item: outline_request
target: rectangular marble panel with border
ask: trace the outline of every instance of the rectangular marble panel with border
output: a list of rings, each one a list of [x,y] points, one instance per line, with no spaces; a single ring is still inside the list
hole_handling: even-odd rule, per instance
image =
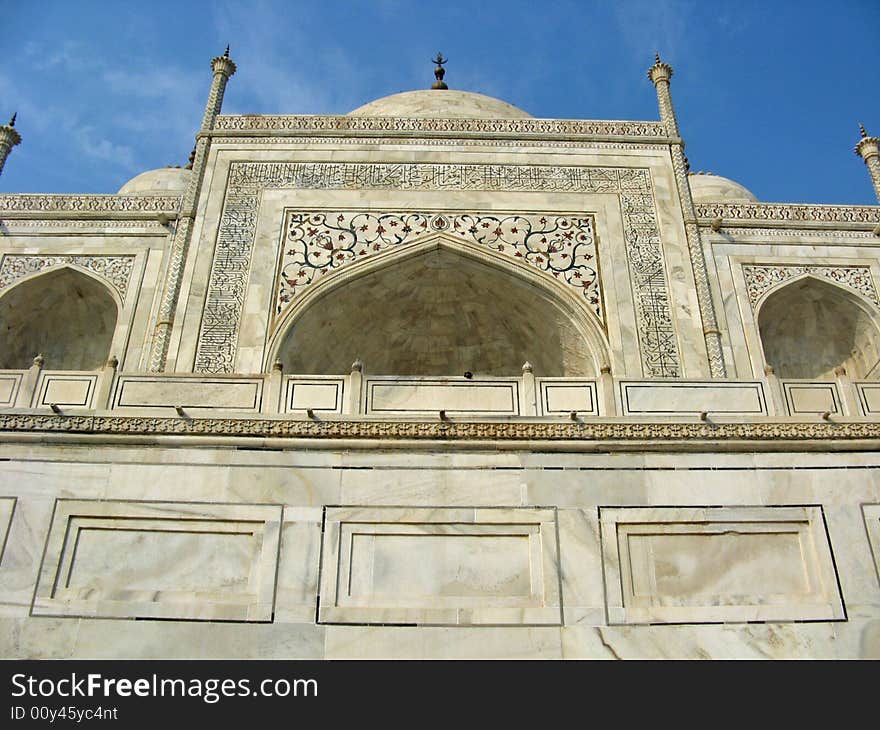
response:
[[[40,374],[36,389],[35,407],[47,407],[53,404],[67,408],[91,408],[97,382],[97,374],[93,372],[73,372],[55,373],[43,370]]]
[[[878,581],[880,581],[880,504],[864,504],[862,509],[875,566],[877,573]]]
[[[263,387],[263,379],[258,377],[189,376],[143,376],[121,375],[117,382],[112,408],[173,408],[177,406],[193,409],[218,410],[259,411]]]
[[[441,409],[452,415],[518,415],[520,410],[519,381],[511,379],[418,378],[372,377],[366,381],[367,415],[437,414]]]
[[[19,371],[5,371],[0,374],[0,407],[13,407],[22,381],[23,372]]]
[[[863,411],[866,416],[880,414],[880,383],[874,382],[861,382],[856,384],[860,405]]]
[[[792,507],[710,507],[600,508],[600,515],[608,621],[615,624],[846,620],[821,506]]]
[[[790,415],[823,413],[836,414],[841,412],[839,396],[837,390],[836,384],[832,382],[784,381],[783,386],[785,394],[787,408]]]
[[[587,380],[580,381],[567,378],[537,378],[540,395],[539,402],[539,415],[566,415],[573,411],[583,415],[598,415],[596,385],[595,381]]]
[[[275,505],[243,505],[167,502],[57,500],[32,610],[33,615],[242,621],[247,622],[267,622],[272,620],[282,507]]]
[[[759,381],[733,382],[703,381],[656,381],[623,381],[619,383],[624,415],[696,415],[704,411],[708,413],[738,415],[767,415],[766,406],[762,385]]]
[[[5,548],[11,526],[12,519],[15,509],[16,497],[0,497],[0,567],[2,567],[2,560],[5,552]]]
[[[558,564],[556,511],[551,508],[383,508],[353,507],[327,507],[322,549],[319,622],[331,624],[492,625],[557,625],[561,623],[561,596]]]
[[[304,412],[308,409],[318,412],[331,413],[342,413],[346,378],[334,376],[311,376],[307,377],[293,376],[287,376],[285,379],[284,412],[288,413],[297,412]]]

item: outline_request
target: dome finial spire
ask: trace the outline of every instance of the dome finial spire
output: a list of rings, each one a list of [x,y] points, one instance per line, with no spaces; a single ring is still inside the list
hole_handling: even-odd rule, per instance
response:
[[[861,138],[866,138],[868,135],[864,126],[860,121],[858,125],[859,126]]]
[[[438,52],[437,57],[431,60],[437,64],[434,73],[436,79],[431,88],[435,90],[445,90],[449,88],[443,80],[445,75],[445,70],[442,66],[449,60],[443,58],[442,53]]]
[[[10,127],[14,127],[17,116],[17,112],[14,112],[10,120],[9,125]]]

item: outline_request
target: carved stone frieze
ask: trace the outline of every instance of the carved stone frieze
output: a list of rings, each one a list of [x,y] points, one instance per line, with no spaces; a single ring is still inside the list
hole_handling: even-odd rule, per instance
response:
[[[68,218],[58,219],[18,218],[4,220],[0,225],[2,229],[12,232],[24,231],[36,229],[84,229],[97,234],[103,233],[109,230],[134,230],[149,235],[168,235],[168,229],[155,220],[105,219],[88,218],[84,219],[74,219]],[[129,232],[124,235],[134,235]]]
[[[445,232],[499,253],[515,263],[533,267],[570,286],[598,317],[604,322],[593,220],[589,215],[549,213],[514,214],[498,213],[448,213],[347,211],[333,212],[288,211],[279,269],[275,290],[275,315],[279,314],[307,287],[328,273],[433,232]]]
[[[823,266],[819,265],[751,264],[743,264],[743,271],[750,301],[753,311],[762,297],[768,290],[784,282],[803,275],[808,274],[851,289],[879,306],[880,301],[868,266]]]
[[[874,224],[880,222],[880,206],[841,206],[773,203],[720,203],[700,203],[695,206],[697,217],[709,220],[720,218],[724,221],[756,221],[784,223],[788,222],[851,223]]]
[[[606,137],[643,137],[666,138],[666,129],[662,123],[649,121],[579,120],[526,118],[502,119],[476,118],[416,118],[302,115],[219,115],[213,129],[222,132],[245,131],[249,132],[296,131],[334,132],[435,133],[450,132],[471,133],[539,135],[568,135]]]
[[[406,137],[385,137],[301,136],[222,136],[212,135],[212,144],[235,145],[303,145],[320,144],[369,146],[387,145],[410,146],[495,147],[553,148],[589,150],[602,149],[616,149],[664,151],[669,148],[666,144],[624,141],[536,139],[512,139],[502,138],[482,139],[447,137],[418,138]]]
[[[730,242],[730,237],[737,238],[736,243],[751,243],[755,241],[742,241],[738,237],[757,239],[766,237],[773,238],[787,238],[796,243],[793,239],[804,237],[823,239],[823,245],[852,245],[852,241],[869,241],[875,243],[879,242],[877,235],[870,231],[848,230],[829,228],[791,228],[787,226],[783,228],[731,227],[725,226],[721,231],[721,235],[726,238],[720,241],[717,233],[713,241],[713,232],[704,230],[711,227],[707,221],[699,224],[703,230],[703,235],[708,237],[711,242]]]
[[[180,204],[180,196],[144,195],[55,195],[33,194],[0,194],[0,218],[7,213],[55,213],[78,214],[103,213],[174,213]]]
[[[270,438],[338,439],[470,440],[557,441],[715,442],[734,441],[843,441],[880,439],[880,422],[760,422],[738,423],[626,422],[546,422],[524,421],[489,422],[391,421],[330,421],[230,418],[175,418],[124,416],[69,416],[44,414],[0,413],[0,432],[64,432],[74,434],[162,435],[221,436]]]
[[[128,289],[134,262],[134,255],[44,255],[4,254],[0,259],[0,291],[24,277],[52,267],[68,264],[82,268],[98,276],[112,286],[123,301]]]
[[[470,190],[608,193],[618,195],[624,224],[624,236],[636,308],[639,346],[645,375],[651,377],[678,377],[680,373],[678,349],[670,308],[669,295],[650,174],[647,169],[564,166],[400,163],[388,164],[329,163],[235,162],[231,163],[224,206],[221,216],[197,349],[195,371],[209,373],[232,372],[255,234],[260,197],[264,189],[315,189]]]

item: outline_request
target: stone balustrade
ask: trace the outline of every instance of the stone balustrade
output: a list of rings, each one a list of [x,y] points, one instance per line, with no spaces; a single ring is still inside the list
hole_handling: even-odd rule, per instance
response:
[[[880,381],[852,381],[842,372],[834,380],[778,379],[772,372],[759,379],[711,380],[613,378],[605,372],[597,378],[536,376],[528,369],[518,376],[414,376],[372,375],[356,370],[347,375],[284,374],[278,369],[270,373],[225,375],[118,373],[113,362],[96,371],[62,371],[46,369],[39,362],[27,370],[0,370],[0,408],[51,410],[57,412],[111,411],[123,414],[147,413],[158,416],[184,413],[200,417],[225,414],[275,416],[354,416],[381,418],[431,417],[467,419],[476,418],[598,418],[619,417],[643,419],[695,417],[704,419],[788,417],[802,419],[849,417],[874,419],[880,417]]]

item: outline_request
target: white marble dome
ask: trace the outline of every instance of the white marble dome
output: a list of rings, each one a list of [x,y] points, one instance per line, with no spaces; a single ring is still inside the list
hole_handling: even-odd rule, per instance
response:
[[[144,172],[131,179],[120,188],[117,194],[122,195],[143,195],[147,194],[176,195],[182,194],[186,189],[192,173],[189,169],[177,167],[167,167]]]
[[[694,202],[734,201],[739,202],[758,202],[758,198],[749,190],[735,181],[715,174],[699,172],[688,176]]]
[[[390,95],[368,103],[350,112],[348,116],[405,117],[478,118],[532,118],[530,114],[499,99],[476,93],[454,90],[417,90]]]

